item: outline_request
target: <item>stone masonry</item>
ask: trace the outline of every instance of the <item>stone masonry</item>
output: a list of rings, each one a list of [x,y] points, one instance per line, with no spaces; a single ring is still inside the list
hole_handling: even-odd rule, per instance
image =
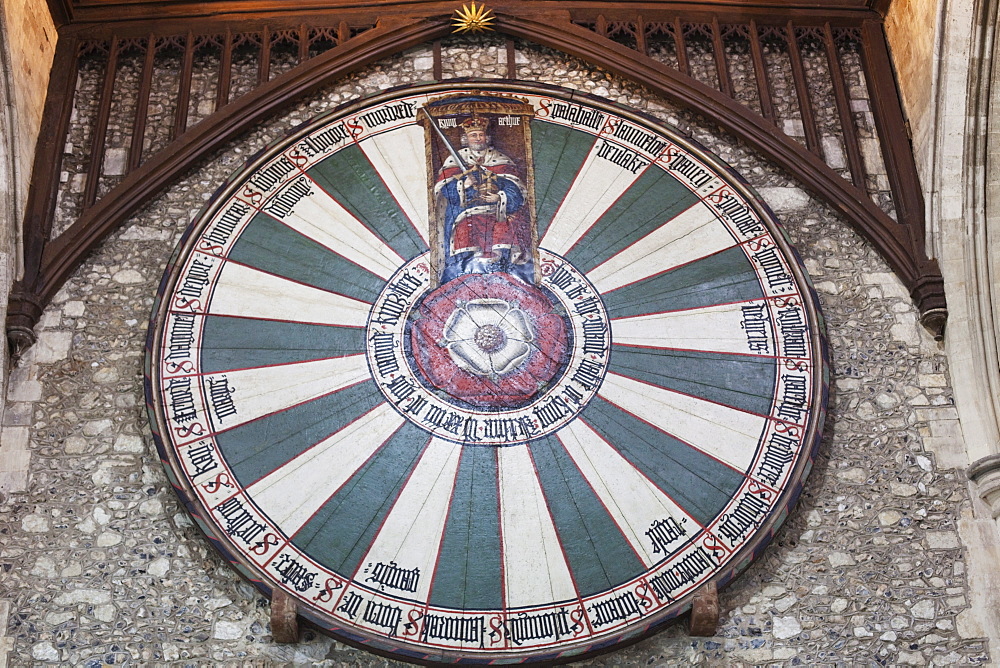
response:
[[[166,480],[151,439],[143,399],[143,345],[151,305],[165,265],[181,232],[222,180],[252,154],[300,122],[343,103],[386,88],[432,77],[429,46],[383,61],[303,101],[207,159],[134,216],[86,260],[45,311],[36,343],[12,374],[3,429],[4,441],[25,450],[23,481],[0,478],[0,612],[0,666],[67,665],[238,665],[397,666],[306,629],[298,645],[274,645],[269,634],[269,602],[231,570],[192,524]],[[832,363],[832,394],[823,443],[799,504],[764,555],[721,595],[722,618],[715,638],[691,638],[681,624],[623,650],[579,663],[584,666],[696,664],[714,666],[966,665],[988,663],[990,650],[970,601],[970,567],[958,524],[972,513],[961,441],[944,352],[921,327],[905,289],[867,242],[786,175],[704,120],[607,73],[552,51],[518,44],[517,77],[571,87],[642,110],[703,143],[744,175],[778,214],[812,276],[825,315]],[[445,77],[499,77],[507,70],[501,40],[454,39],[444,43]]]

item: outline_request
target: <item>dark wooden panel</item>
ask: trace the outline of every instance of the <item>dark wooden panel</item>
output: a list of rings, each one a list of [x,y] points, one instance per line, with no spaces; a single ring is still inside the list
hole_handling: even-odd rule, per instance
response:
[[[377,17],[371,12],[332,14],[328,12],[316,13],[301,12],[296,14],[237,16],[211,16],[199,17],[195,23],[190,18],[162,19],[145,19],[117,22],[107,21],[96,23],[78,22],[61,28],[60,34],[73,35],[81,39],[109,40],[111,36],[118,36],[122,38],[141,37],[152,31],[161,36],[182,36],[192,29],[196,35],[223,35],[228,28],[235,35],[243,33],[258,33],[266,26],[275,31],[295,29],[304,22],[313,27],[334,27],[345,21],[350,28],[372,27]],[[853,21],[850,25],[856,25],[858,21]]]
[[[133,11],[143,9],[149,14],[162,15],[184,11],[191,11],[190,7],[198,7],[200,12],[210,14],[236,11],[249,12],[275,12],[289,9],[287,0],[212,0],[197,2],[190,0],[72,0],[71,4],[74,9]],[[880,5],[889,5],[889,0],[725,0],[715,2],[708,0],[699,1],[684,0],[650,0],[632,3],[636,7],[651,8],[689,9],[693,7],[708,8],[724,7],[762,9],[773,11],[787,12],[811,9],[846,10],[876,9]],[[337,10],[384,6],[388,4],[382,0],[299,0],[296,4],[301,7]],[[525,5],[539,6],[550,10],[570,4],[561,0],[513,0],[504,4],[505,10]],[[454,3],[443,2],[439,0],[404,0],[391,4],[419,8],[439,6],[454,7]],[[596,7],[611,6],[616,3],[595,1],[584,3]]]
[[[869,8],[878,13],[884,17],[888,12],[893,0],[868,0],[867,5],[868,3]]]
[[[299,26],[298,33],[298,49],[297,64],[301,65],[303,63],[308,59],[309,45],[309,27],[304,23]]]
[[[910,245],[911,258],[921,267],[920,275],[915,281],[907,284],[928,328],[939,338],[943,336],[945,300],[943,280],[936,260],[926,257],[924,240],[924,202],[911,144],[906,129],[906,122],[883,26],[880,21],[869,20],[863,23],[861,29],[862,56],[872,109],[880,140],[881,150],[893,196],[898,228],[905,229]]]
[[[24,282],[30,284],[39,269],[44,242],[51,230],[52,215],[56,202],[65,140],[68,130],[77,78],[77,64],[79,45],[75,39],[59,40],[54,57],[43,116],[38,138],[26,206],[24,227],[25,263]]]

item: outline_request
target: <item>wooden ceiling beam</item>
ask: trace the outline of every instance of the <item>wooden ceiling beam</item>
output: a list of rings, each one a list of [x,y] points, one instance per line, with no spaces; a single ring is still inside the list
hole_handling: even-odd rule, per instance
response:
[[[596,22],[601,15],[608,20],[633,20],[640,16],[644,22],[672,22],[681,15],[685,22],[708,23],[715,21],[723,24],[755,22],[759,26],[785,26],[792,15],[797,26],[859,27],[865,20],[880,19],[870,10],[853,10],[803,11],[792,14],[776,12],[753,11],[726,7],[713,11],[693,9],[689,11],[652,9],[639,12],[634,5],[610,4],[601,11],[566,1],[558,10],[569,11],[573,22]],[[270,29],[288,29],[306,25],[321,26],[343,21],[351,27],[371,26],[380,14],[369,11],[347,9],[336,12],[319,12],[311,10],[257,14],[214,15],[198,17],[195,34],[221,34],[229,30],[235,33],[260,31],[265,25]],[[60,34],[73,35],[80,39],[108,39],[114,35],[122,38],[141,37],[153,32],[159,35],[185,35],[192,26],[192,19],[179,17],[161,18],[154,17],[134,20],[89,22],[80,20],[62,28]],[[414,19],[449,17],[455,8],[453,3],[435,3],[435,7],[427,6],[418,11],[393,15]],[[543,16],[549,12],[540,2],[520,7],[517,13],[523,16]]]
[[[889,2],[889,0],[640,0],[628,4],[643,8],[689,8],[693,6],[762,8],[781,11],[804,9],[823,9],[836,8],[869,9],[876,4]],[[202,13],[209,7],[234,7],[241,11],[260,11],[281,9],[289,4],[284,0],[211,0],[199,2],[195,0],[59,0],[63,2],[70,2],[77,8],[121,9],[125,7],[144,6],[161,12],[170,11],[185,11],[185,7],[201,7]],[[328,10],[338,10],[348,8],[373,8],[384,9],[391,4],[393,11],[405,6],[454,5],[443,0],[397,0],[393,3],[382,0],[303,0],[296,5]],[[546,6],[551,9],[570,4],[564,0],[500,0],[490,3],[491,7],[510,9],[528,4]],[[607,0],[577,0],[572,4],[589,5],[595,8],[612,4]]]
[[[212,2],[128,0],[103,1],[79,0],[73,4],[72,25],[80,28],[136,22],[188,21],[192,19],[240,23],[256,21],[272,22],[287,17],[290,24],[313,17],[336,15],[355,15],[370,22],[390,10],[393,15],[420,18],[438,15],[451,15],[457,4],[452,0],[407,0],[389,3],[378,0],[298,0],[294,3],[270,0],[216,0]],[[569,10],[575,20],[590,20],[598,15],[620,14],[624,11],[649,17],[683,15],[694,20],[711,21],[714,16],[723,22],[744,22],[754,19],[760,24],[780,25],[793,18],[798,24],[813,22],[820,26],[829,20],[835,27],[843,22],[878,17],[872,5],[881,3],[885,0],[831,0],[769,1],[729,0],[725,2],[673,1],[624,3],[592,0],[501,0],[489,5],[494,11],[519,12]],[[69,0],[48,0],[52,2],[65,2]]]
[[[559,10],[568,11],[573,22],[594,23],[602,16],[606,19],[619,21],[634,20],[640,16],[644,22],[673,21],[681,15],[687,23],[751,23],[762,26],[785,26],[793,15],[795,25],[822,27],[827,24],[835,28],[860,27],[865,21],[879,18],[869,10],[832,10],[824,12],[811,11],[792,14],[727,8],[712,12],[701,11],[659,10],[649,9],[641,12],[632,5],[625,6],[620,3],[610,3],[601,10],[584,7],[585,3],[564,2]],[[265,26],[271,30],[298,28],[302,25],[329,26],[343,21],[351,28],[370,27],[378,19],[378,13],[353,11],[326,13],[306,10],[298,12],[244,15],[205,16],[198,19],[195,34],[223,34],[228,30],[234,33],[261,31]],[[123,39],[142,37],[154,32],[158,35],[186,35],[192,27],[191,18],[148,19],[119,22],[103,21],[95,23],[77,21],[60,29],[60,35],[72,35],[79,39],[110,39],[113,35]],[[426,18],[448,18],[455,9],[454,3],[434,3],[435,7],[426,6],[420,11],[393,15],[416,20]],[[542,16],[552,11],[544,8],[542,3],[524,3],[517,12],[520,16]]]
[[[122,38],[137,38],[153,33],[159,36],[184,35],[190,30],[196,35],[210,35],[225,34],[228,30],[234,34],[259,32],[265,27],[271,30],[279,30],[297,28],[303,24],[311,26],[335,27],[344,21],[350,28],[370,28],[379,18],[371,13],[322,13],[308,12],[299,14],[287,14],[258,16],[239,19],[231,17],[203,17],[194,22],[190,19],[157,19],[126,21],[119,23],[102,22],[98,23],[85,23],[79,22],[65,26],[60,31],[60,35],[71,35],[81,40],[106,40],[114,36]]]
[[[608,3],[607,7],[598,9],[588,6],[592,3],[578,3],[564,2],[557,9],[570,12],[573,21],[593,22],[599,16],[630,19],[640,16],[649,23],[679,16],[687,23],[711,23],[714,19],[724,24],[735,23],[749,23],[752,19],[759,25],[785,26],[790,19],[798,26],[814,25],[820,26],[829,21],[836,27],[854,26],[867,19],[879,18],[870,10],[862,7],[851,8],[834,5],[821,9],[811,8],[798,8],[754,7],[699,3],[690,5],[685,8],[663,7],[643,9],[632,3]],[[553,10],[540,7],[529,7],[539,12]],[[531,11],[518,11],[518,15],[531,16]]]

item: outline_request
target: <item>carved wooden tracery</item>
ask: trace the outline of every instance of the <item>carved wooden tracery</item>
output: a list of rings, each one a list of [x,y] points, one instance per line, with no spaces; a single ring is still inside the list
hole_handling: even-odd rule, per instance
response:
[[[6,331],[15,353],[34,342],[33,329],[44,307],[88,253],[141,206],[206,155],[297,99],[366,65],[420,44],[442,39],[450,33],[449,14],[456,7],[448,3],[381,3],[365,12],[355,2],[339,10],[308,7],[295,15],[256,5],[254,14],[227,2],[215,3],[217,11],[192,21],[199,8],[178,2],[152,21],[131,17],[146,4],[82,2],[70,7],[54,1],[67,23],[61,26],[24,223],[24,274],[11,295]],[[847,0],[817,8],[780,4],[755,9],[742,4],[519,2],[496,8],[496,30],[508,38],[508,55],[513,55],[512,37],[557,49],[643,85],[652,92],[703,115],[772,160],[835,209],[872,242],[909,289],[925,323],[936,335],[942,334],[946,312],[941,272],[925,251],[923,202],[882,24],[881,7]],[[65,229],[53,229],[64,154],[78,82],[77,69],[87,57],[104,70],[88,147],[81,195],[65,183],[64,202],[80,202]],[[123,56],[142,61],[127,151],[120,176],[106,173],[106,143],[113,101],[123,92],[115,79]],[[181,68],[168,139],[162,147],[146,139],[151,124],[149,100],[157,59],[168,52],[180,57]],[[862,148],[864,111],[852,109],[844,58],[859,57],[892,199],[880,189]],[[220,58],[211,113],[205,118],[191,118],[192,70],[197,59],[208,50]],[[766,60],[776,54],[788,60],[797,109],[791,117],[779,114]],[[821,111],[836,117],[847,168],[833,169],[816,123]],[[234,58],[257,65],[256,87],[249,91],[233,91]],[[734,81],[726,48],[745,51],[753,65],[751,83]],[[830,91],[835,110],[820,109],[810,93],[818,85]],[[807,56],[826,73],[822,83],[804,68]],[[442,77],[440,42],[435,47],[434,77]],[[513,57],[508,57],[508,77],[517,77]],[[785,133],[801,123],[801,136]]]

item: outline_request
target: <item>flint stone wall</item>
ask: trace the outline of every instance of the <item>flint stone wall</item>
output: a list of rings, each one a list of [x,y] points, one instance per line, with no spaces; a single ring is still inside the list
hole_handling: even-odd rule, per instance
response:
[[[303,120],[363,95],[432,77],[429,46],[381,62],[297,104],[204,161],[127,222],[85,261],[47,309],[39,328],[39,340],[12,375],[3,435],[22,441],[30,456],[27,490],[2,493],[0,513],[0,666],[42,665],[271,665],[289,662],[333,666],[396,665],[305,629],[300,645],[275,645],[270,641],[268,602],[229,568],[190,521],[167,482],[152,443],[143,402],[142,365],[146,327],[156,287],[179,235],[217,185],[250,155]],[[958,524],[973,513],[963,468],[966,464],[943,352],[917,324],[917,314],[902,285],[868,243],[785,174],[707,122],[605,72],[555,52],[518,43],[517,77],[580,89],[645,111],[706,145],[742,173],[777,213],[812,274],[826,320],[832,360],[832,393],[826,430],[815,466],[799,504],[762,558],[721,595],[722,618],[716,638],[691,638],[680,625],[630,647],[579,665],[899,665],[986,664],[989,650],[971,603],[970,574]],[[502,41],[486,38],[447,41],[444,46],[445,76],[501,77],[507,72]]]

